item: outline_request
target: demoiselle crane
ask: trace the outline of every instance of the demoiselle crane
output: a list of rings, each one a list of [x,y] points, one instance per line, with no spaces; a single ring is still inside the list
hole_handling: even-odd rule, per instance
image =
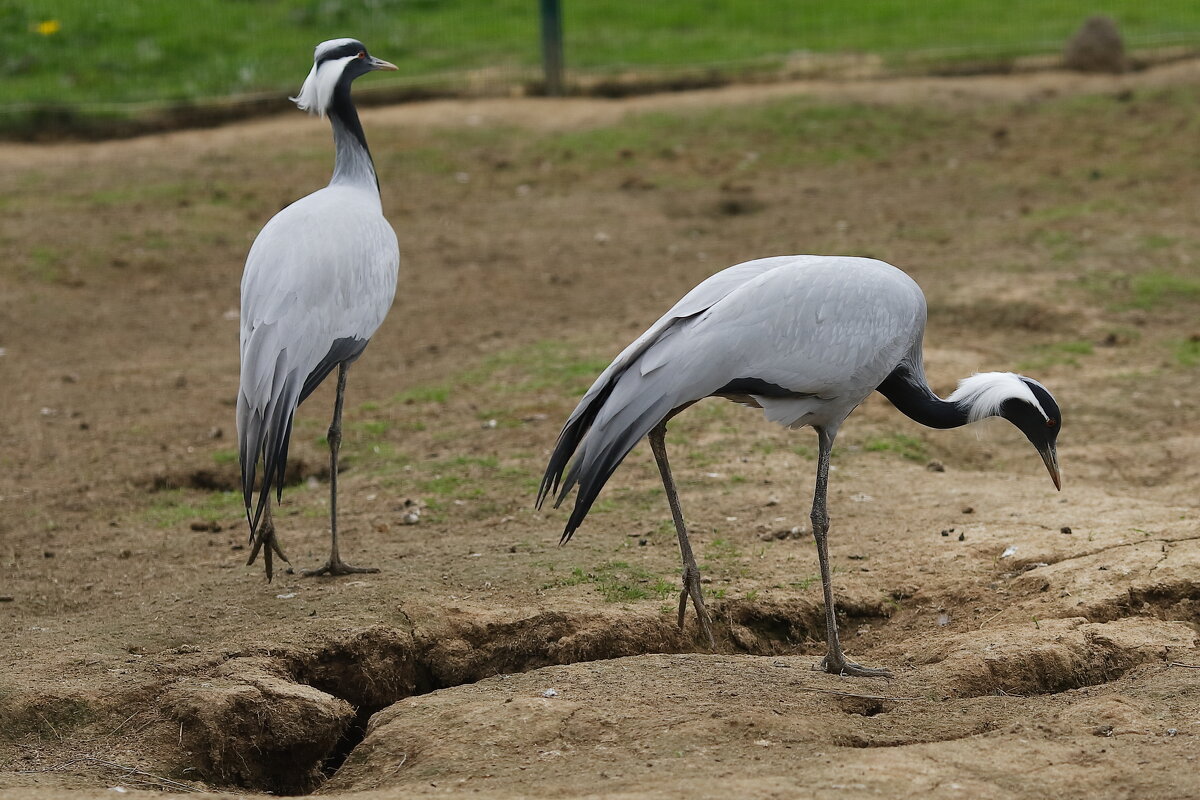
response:
[[[567,420],[551,456],[537,498],[538,508],[552,494],[558,507],[577,484],[579,489],[561,540],[567,542],[583,520],[606,481],[638,441],[648,433],[677,532],[683,563],[683,584],[677,619],[681,629],[689,596],[710,646],[714,644],[696,565],[667,458],[665,437],[668,420],[694,403],[712,395],[762,409],[767,419],[792,428],[812,426],[818,434],[819,448],[811,521],[818,552],[825,606],[827,653],[820,666],[830,673],[858,676],[888,676],[887,670],[866,668],[846,660],[838,635],[827,542],[828,531],[827,494],[830,455],[838,430],[848,415],[874,391],[879,391],[907,416],[931,428],[953,428],[991,416],[1004,417],[1021,430],[1041,455],[1056,488],[1061,488],[1055,441],[1062,422],[1057,402],[1039,382],[1011,373],[979,373],[962,380],[947,400],[940,399],[927,385],[921,349],[928,309],[921,289],[906,273],[884,262],[865,258],[804,255],[766,258],[731,266],[700,283],[628,347],[599,376]]]
[[[352,80],[371,71],[397,69],[393,64],[370,56],[362,42],[346,38],[326,41],[316,47],[313,67],[294,101],[300,109],[330,119],[335,146],[335,165],[329,185],[285,207],[264,226],[249,251],[241,284],[241,372],[237,412],[242,485],[252,545],[248,566],[262,549],[268,581],[273,576],[272,554],[288,561],[278,543],[271,512],[271,490],[280,502],[289,442],[295,410],[336,367],[338,373],[333,419],[329,428],[331,553],[326,565],[305,575],[338,575],[379,570],[346,565],[339,556],[337,521],[337,483],[342,411],[347,369],[360,355],[389,310],[395,294],[399,256],[396,234],[383,216],[378,181],[362,127],[350,96]],[[264,464],[257,502],[253,503],[256,470],[260,455]]]

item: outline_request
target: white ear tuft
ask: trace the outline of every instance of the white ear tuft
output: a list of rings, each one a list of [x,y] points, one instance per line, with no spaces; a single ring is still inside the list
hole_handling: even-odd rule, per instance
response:
[[[967,408],[969,422],[974,422],[999,414],[1001,405],[1008,399],[1018,399],[1028,403],[1039,410],[1045,418],[1045,412],[1030,388],[1020,376],[1009,372],[1003,373],[993,372],[991,373],[977,373],[960,381],[955,391],[950,395],[949,400]]]
[[[302,110],[324,117],[328,111],[336,85],[341,76],[346,65],[356,57],[350,56],[339,59],[333,59],[315,63],[303,84],[297,96],[289,98]]]

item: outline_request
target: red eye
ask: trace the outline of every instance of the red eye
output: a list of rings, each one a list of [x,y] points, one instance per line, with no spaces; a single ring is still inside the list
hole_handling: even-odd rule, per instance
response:
[[[360,51],[357,55],[358,60],[359,59],[365,59],[366,55],[365,51]]]
[[[1046,427],[1050,428],[1054,428],[1058,424],[1056,420],[1051,418],[1046,420]]]

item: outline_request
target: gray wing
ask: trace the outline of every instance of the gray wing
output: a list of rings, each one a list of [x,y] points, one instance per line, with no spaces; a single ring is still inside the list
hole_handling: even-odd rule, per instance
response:
[[[746,269],[740,281],[726,283],[727,290],[690,316],[665,317],[620,356],[625,362],[610,367],[577,408],[560,438],[543,481],[539,501],[558,488],[558,478],[575,449],[579,451],[556,496],[559,504],[578,481],[580,488],[564,539],[577,527],[604,483],[639,439],[676,409],[734,386],[752,397],[771,420],[788,425],[836,425],[879,384],[922,336],[926,308],[919,287],[904,273],[882,262],[856,258],[800,256],[771,259],[759,269]]]
[[[281,490],[293,415],[296,408],[336,365],[357,358],[385,316],[394,298],[399,257],[395,234],[380,212],[378,198],[351,187],[328,187],[280,211],[261,231],[250,251],[242,281],[241,332],[241,374],[237,413],[243,492],[249,514],[258,456],[265,457],[262,493],[250,524],[253,531],[271,487]]]
[[[629,365],[659,340],[673,334],[676,323],[702,312],[752,278],[793,260],[794,255],[753,260],[729,267],[709,277],[691,290],[632,343],[625,348],[596,379],[572,412],[561,431],[539,489],[536,505],[540,508],[547,496],[557,491],[562,473],[575,450],[589,429],[596,415],[604,405],[616,381]],[[569,489],[569,485],[558,499],[558,504]]]

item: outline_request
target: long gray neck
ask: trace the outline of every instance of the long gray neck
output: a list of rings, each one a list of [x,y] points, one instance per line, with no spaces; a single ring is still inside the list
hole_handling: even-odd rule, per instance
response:
[[[368,150],[364,133],[355,108],[350,99],[349,80],[340,83],[335,89],[329,111],[335,145],[335,166],[330,184],[347,184],[373,188],[378,194],[379,186],[372,159]]]

